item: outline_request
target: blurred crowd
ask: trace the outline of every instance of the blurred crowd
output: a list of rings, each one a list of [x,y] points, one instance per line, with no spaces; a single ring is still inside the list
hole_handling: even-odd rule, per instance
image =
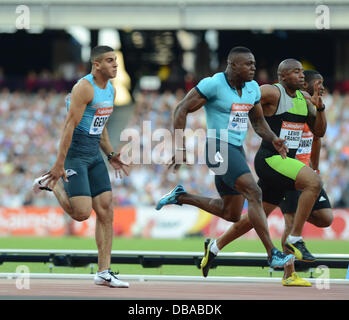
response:
[[[13,207],[24,205],[58,205],[52,193],[43,192],[35,197],[31,191],[33,179],[48,170],[55,160],[59,141],[66,114],[65,99],[67,92],[44,89],[39,89],[36,94],[23,91],[11,91],[6,88],[1,88],[0,96],[0,206]],[[169,161],[171,154],[167,154],[156,148],[160,142],[145,133],[144,123],[151,124],[151,132],[161,129],[172,129],[173,110],[186,93],[185,89],[177,89],[176,91],[154,92],[139,91],[134,93],[133,114],[126,127],[135,129],[139,133],[141,150],[154,150],[152,163],[144,165],[134,164],[130,166],[129,176],[122,179],[115,178],[113,170],[109,170],[113,188],[113,200],[115,206],[133,205],[138,206],[154,206],[160,197],[178,184],[182,184],[189,192],[210,197],[218,197],[214,184],[214,178],[204,164],[184,165],[176,172],[168,169],[165,163]],[[349,94],[334,93],[326,92],[324,99],[328,124],[326,134],[322,141],[320,169],[325,188],[334,206],[349,208]],[[250,129],[245,144],[246,157],[253,172],[253,160],[261,139]],[[203,108],[189,115],[186,126],[194,131],[206,128],[205,114]],[[188,152],[193,155],[199,144],[205,142],[205,137],[201,137],[189,141]],[[120,149],[125,151],[125,146],[120,145]]]
[[[0,195],[0,206],[11,207],[17,207],[21,205],[40,204],[40,198],[44,204],[51,200],[46,200],[41,196],[34,200],[31,189],[33,178],[44,173],[55,160],[58,141],[66,113],[64,105],[65,94],[41,89],[38,93],[34,94],[19,92],[15,91],[11,93],[6,87],[0,91]],[[47,196],[52,200],[52,195]]]
[[[12,91],[18,91],[16,90],[24,91],[28,93],[36,93],[43,90],[41,89],[50,90],[54,89],[57,92],[63,92],[70,91],[77,80],[84,76],[87,72],[86,65],[82,63],[78,64],[68,62],[58,66],[58,68],[53,72],[47,69],[43,69],[38,72],[34,70],[31,70],[24,76],[9,75],[4,73],[4,68],[0,66],[0,88],[8,88]]]

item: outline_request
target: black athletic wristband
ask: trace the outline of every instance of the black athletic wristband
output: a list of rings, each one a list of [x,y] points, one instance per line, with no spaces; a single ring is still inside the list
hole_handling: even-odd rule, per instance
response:
[[[322,108],[317,108],[318,113],[319,112],[323,112],[325,110],[325,106],[324,103]]]
[[[113,157],[115,154],[115,152],[111,152],[111,153],[107,155],[107,158],[109,162]]]

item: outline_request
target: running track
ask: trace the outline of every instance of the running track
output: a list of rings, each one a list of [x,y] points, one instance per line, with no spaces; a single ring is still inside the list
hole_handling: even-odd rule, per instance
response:
[[[205,282],[173,281],[130,281],[130,288],[112,288],[94,285],[93,280],[55,279],[30,279],[29,289],[18,289],[16,286],[16,279],[0,279],[0,300],[6,299],[63,299],[67,300],[74,299],[103,299],[136,300],[219,300],[349,300],[349,284],[330,283],[329,289],[319,289],[313,281],[313,287],[283,287],[279,281],[267,282]]]

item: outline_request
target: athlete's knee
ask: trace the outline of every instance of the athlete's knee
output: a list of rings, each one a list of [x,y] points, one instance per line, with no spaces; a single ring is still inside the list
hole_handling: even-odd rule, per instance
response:
[[[84,209],[74,209],[72,212],[71,217],[75,220],[79,222],[85,221],[86,220],[90,217],[91,211],[92,210]]]
[[[331,209],[320,209],[320,210],[313,212],[310,216],[308,220],[317,227],[321,228],[325,228],[330,226],[332,224],[333,220],[333,214]]]
[[[108,211],[101,213],[102,212],[97,213],[97,217],[98,221],[104,224],[112,224],[113,222],[113,212],[112,210],[108,210]]]
[[[227,221],[230,222],[234,222],[234,223],[240,220],[241,214],[241,210],[238,210],[236,207],[232,206],[227,206],[222,209],[222,212],[223,210],[221,217],[222,218]]]
[[[314,179],[309,180],[308,184],[308,188],[319,194],[321,190],[323,187],[323,183],[321,179],[318,175],[317,175],[312,178]]]
[[[256,202],[260,204],[262,204],[262,191],[260,187],[256,184],[252,186],[248,189],[248,190],[245,196],[248,202]]]
[[[99,221],[99,222],[108,224],[109,223],[113,223],[114,214],[113,210],[113,206],[112,203],[107,203],[105,204],[104,204],[95,208],[96,216]]]
[[[317,175],[316,183],[317,191],[320,193],[323,188],[324,185],[322,179]]]
[[[249,201],[262,203],[262,191],[260,187],[258,186],[253,177],[250,173],[245,175],[241,176],[236,182],[234,186],[235,189],[239,192]]]
[[[333,215],[326,215],[326,217],[325,215],[317,226],[323,228],[329,227],[332,224],[333,220]]]
[[[230,222],[236,223],[236,222],[240,221],[241,216],[241,212],[236,214],[237,213],[228,212],[224,215],[224,219]]]

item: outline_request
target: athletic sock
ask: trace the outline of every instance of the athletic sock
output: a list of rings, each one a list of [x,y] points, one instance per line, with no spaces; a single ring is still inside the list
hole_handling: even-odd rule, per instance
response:
[[[296,242],[301,240],[303,239],[302,236],[294,236],[290,235],[287,237],[287,241],[292,244],[296,243]]]
[[[99,275],[101,275],[109,272],[109,269],[106,270],[98,272],[96,273]]]
[[[210,247],[210,251],[214,254],[217,255],[219,251],[219,248],[217,247],[217,243],[215,239]]]

